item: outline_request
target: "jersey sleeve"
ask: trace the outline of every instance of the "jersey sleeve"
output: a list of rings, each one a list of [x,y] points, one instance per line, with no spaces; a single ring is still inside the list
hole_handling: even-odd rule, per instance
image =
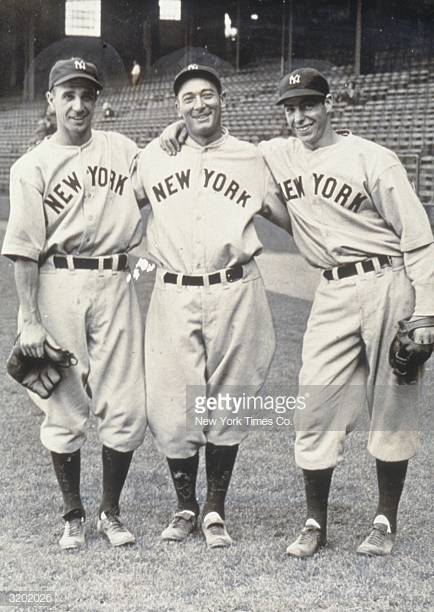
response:
[[[411,281],[415,291],[415,301],[414,316],[434,316],[434,244],[432,243],[418,249],[404,253],[404,263],[407,274]]]
[[[265,159],[268,165],[270,166],[276,156],[281,157],[284,152],[288,146],[289,140],[281,137],[276,137],[266,141],[259,141],[258,146],[259,150]]]
[[[283,200],[281,194],[280,189],[273,177],[268,167],[264,161],[264,194],[262,208],[260,213],[264,218],[268,219],[273,223],[292,234],[290,217],[286,205]]]
[[[140,150],[137,144],[130,138],[124,135],[117,132],[107,132],[110,136],[115,147],[119,147],[125,154],[129,164],[131,162]]]
[[[19,256],[38,261],[46,240],[46,227],[43,206],[43,194],[26,176],[25,168],[13,166],[10,175],[10,214],[2,249],[2,254],[14,260]]]
[[[374,185],[371,195],[378,212],[399,237],[402,252],[410,251],[433,242],[433,237],[428,217],[409,180],[402,163],[398,162],[383,171]]]

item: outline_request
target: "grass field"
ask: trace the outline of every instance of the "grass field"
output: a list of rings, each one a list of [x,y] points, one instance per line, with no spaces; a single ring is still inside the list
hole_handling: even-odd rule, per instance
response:
[[[0,590],[49,590],[56,594],[56,610],[86,611],[237,612],[434,610],[432,592],[434,579],[432,490],[433,446],[430,428],[423,432],[421,453],[411,462],[401,507],[399,538],[392,558],[368,559],[356,557],[355,548],[366,533],[377,501],[373,459],[365,452],[366,434],[360,431],[349,438],[345,462],[336,471],[331,497],[329,537],[331,545],[314,559],[302,561],[285,558],[285,549],[302,524],[304,516],[304,500],[301,477],[292,460],[292,431],[253,432],[242,446],[229,493],[227,511],[228,526],[236,544],[230,549],[207,552],[199,533],[182,545],[164,544],[157,539],[176,505],[170,479],[164,460],[156,453],[150,434],[135,455],[123,496],[123,518],[139,539],[135,547],[114,551],[95,532],[95,519],[101,487],[100,448],[92,421],[82,461],[82,491],[88,514],[88,544],[82,552],[62,553],[57,543],[62,530],[60,499],[48,452],[39,443],[40,414],[17,385],[2,374],[0,385],[2,420],[0,444],[1,478]],[[267,386],[296,382],[302,337],[310,303],[273,292],[270,296],[278,338],[278,345]],[[17,303],[13,286],[12,266],[4,260],[0,262],[2,283],[0,317],[0,358],[3,364],[14,336]],[[146,308],[151,280],[148,275],[139,279],[141,298]],[[198,495],[203,500],[204,482],[202,469]],[[432,401],[432,392],[426,396],[426,411]]]

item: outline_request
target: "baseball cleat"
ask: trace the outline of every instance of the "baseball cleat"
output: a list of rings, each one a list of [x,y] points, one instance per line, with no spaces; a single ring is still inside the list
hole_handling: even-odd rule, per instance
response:
[[[169,525],[165,528],[161,534],[161,539],[167,541],[174,541],[179,542],[183,541],[196,529],[197,523],[197,519],[195,513],[189,510],[184,510],[176,513]]]
[[[326,537],[318,525],[310,524],[308,520],[301,533],[295,541],[286,548],[286,555],[301,558],[307,558],[312,556],[318,552],[323,547],[327,544]]]
[[[221,517],[217,512],[210,512],[205,515],[202,524],[202,530],[205,536],[207,547],[208,549],[228,547],[232,545],[233,542],[226,529],[225,523]]]
[[[361,555],[374,556],[386,556],[391,554],[395,540],[395,534],[392,534],[388,529],[387,523],[379,522],[374,522],[373,527],[370,533],[357,549],[357,553]]]
[[[111,513],[107,514],[103,511],[97,521],[97,531],[107,537],[111,545],[115,547],[130,544],[134,544],[136,540],[134,536],[123,524],[117,515]]]
[[[85,543],[85,521],[83,517],[77,518],[65,522],[64,531],[62,536],[59,542],[60,547],[65,550],[73,549],[77,549],[83,547]]]

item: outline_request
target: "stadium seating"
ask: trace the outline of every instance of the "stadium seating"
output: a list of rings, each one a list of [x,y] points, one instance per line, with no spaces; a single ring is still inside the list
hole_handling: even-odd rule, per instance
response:
[[[355,81],[359,96],[356,104],[349,103],[342,95],[337,95],[333,117],[333,127],[345,128],[395,150],[400,156],[417,188],[423,203],[434,205],[434,87],[434,60],[423,60],[400,72],[386,72],[356,76],[351,74],[351,66],[334,67],[327,72],[334,93],[342,94],[348,81]],[[117,130],[131,137],[142,147],[159,134],[163,127],[176,118],[172,90],[173,75],[151,77],[139,86],[112,87],[102,91],[95,118],[95,128]],[[269,62],[265,65],[223,75],[224,84],[228,91],[227,107],[225,111],[225,123],[234,135],[254,142],[276,136],[288,135],[282,109],[274,104],[276,97],[276,85],[280,77],[280,64]],[[10,164],[27,149],[38,119],[43,114],[45,102],[23,105],[4,97],[0,102],[0,127],[3,137],[0,144],[0,191],[7,191]],[[109,101],[116,114],[114,118],[104,119],[102,112],[102,102]]]

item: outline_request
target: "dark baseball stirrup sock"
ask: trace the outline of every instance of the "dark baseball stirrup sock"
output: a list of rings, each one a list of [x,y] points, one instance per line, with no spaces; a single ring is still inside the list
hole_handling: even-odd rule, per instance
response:
[[[390,523],[392,533],[396,533],[398,507],[405,481],[408,463],[408,460],[396,462],[384,462],[377,459],[376,462],[378,483],[379,495],[379,499],[377,509],[377,515],[381,514],[387,517]]]
[[[312,518],[319,524],[325,536],[327,529],[327,520],[328,500],[332,476],[334,468],[319,470],[309,470],[303,469],[303,473],[305,488],[307,508],[307,519]]]
[[[199,452],[191,457],[185,458],[171,458],[167,457],[168,466],[171,474],[177,497],[178,503],[178,510],[189,510],[193,512],[197,515],[199,514],[199,506],[196,497],[196,484],[199,461]]]
[[[116,515],[119,514],[119,503],[120,497],[130,466],[133,455],[133,451],[125,452],[120,452],[103,445],[102,450],[103,478],[103,492],[99,512],[111,513]]]
[[[225,500],[231,478],[239,447],[238,445],[228,446],[217,446],[207,442],[205,451],[207,484],[207,496],[203,511],[203,516],[212,511],[218,512],[223,520],[225,517]]]
[[[61,453],[51,452],[51,454],[54,470],[63,496],[64,512],[63,517],[66,521],[75,518],[85,517],[85,513],[80,496],[80,458],[81,460],[80,449],[72,453],[65,454]]]

